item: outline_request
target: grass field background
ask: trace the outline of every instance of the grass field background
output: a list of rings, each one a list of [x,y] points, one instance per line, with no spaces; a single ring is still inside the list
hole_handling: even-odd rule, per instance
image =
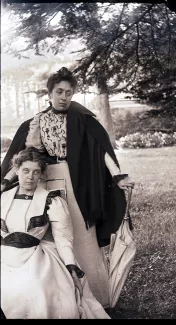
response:
[[[143,319],[155,319],[160,318],[176,319],[176,215],[176,146],[156,149],[136,149],[116,151],[118,159],[120,163],[122,172],[128,173],[135,182],[131,203],[131,213],[134,229],[133,231],[137,245],[137,251],[134,263],[129,274],[125,285],[122,291],[115,310],[112,315],[112,318]]]

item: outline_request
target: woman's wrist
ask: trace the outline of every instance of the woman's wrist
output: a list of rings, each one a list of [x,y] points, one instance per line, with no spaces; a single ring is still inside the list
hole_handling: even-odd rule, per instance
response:
[[[130,175],[126,174],[118,173],[120,174],[115,175],[112,177],[113,181],[112,182],[113,184],[111,185],[115,185],[120,181],[124,179]]]

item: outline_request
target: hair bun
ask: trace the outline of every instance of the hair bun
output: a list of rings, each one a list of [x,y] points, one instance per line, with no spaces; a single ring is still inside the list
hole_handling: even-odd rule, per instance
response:
[[[76,79],[70,70],[65,67],[63,67],[55,73],[50,76],[47,82],[47,86],[46,84],[49,93],[51,93],[55,85],[63,81],[70,83],[70,84],[73,89],[74,92],[75,90],[77,85],[77,81]]]
[[[72,72],[65,67],[63,67],[55,73],[58,73],[56,74],[63,77],[64,76],[70,76],[68,77],[72,76]]]

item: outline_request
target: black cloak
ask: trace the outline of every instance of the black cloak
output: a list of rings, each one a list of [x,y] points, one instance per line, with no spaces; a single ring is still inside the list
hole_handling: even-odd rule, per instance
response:
[[[72,101],[68,110],[67,121],[67,159],[73,188],[75,196],[85,221],[86,227],[90,227],[95,224],[97,233],[97,239],[100,247],[109,245],[111,233],[115,233],[118,229],[121,223],[125,213],[126,205],[125,193],[117,186],[112,186],[112,177],[108,169],[105,164],[104,156],[107,151],[118,167],[119,165],[107,133],[100,123],[94,118],[94,114],[83,106],[76,102]],[[9,163],[13,156],[21,150],[25,149],[25,144],[32,118],[22,123],[17,131],[2,164],[1,177],[4,178],[9,169]],[[50,157],[47,152],[45,152],[46,159]],[[51,109],[49,106],[43,113]]]

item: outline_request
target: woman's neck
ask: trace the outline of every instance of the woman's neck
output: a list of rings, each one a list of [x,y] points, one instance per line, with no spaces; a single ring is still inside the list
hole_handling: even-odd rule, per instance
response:
[[[19,188],[17,192],[17,194],[21,194],[19,195],[23,194],[25,195],[32,196],[34,194],[35,190],[36,189],[31,190],[27,190],[22,187],[19,186]]]
[[[52,106],[52,110],[54,114],[65,114],[65,116],[68,112],[68,108],[60,109],[56,109],[53,107]]]

